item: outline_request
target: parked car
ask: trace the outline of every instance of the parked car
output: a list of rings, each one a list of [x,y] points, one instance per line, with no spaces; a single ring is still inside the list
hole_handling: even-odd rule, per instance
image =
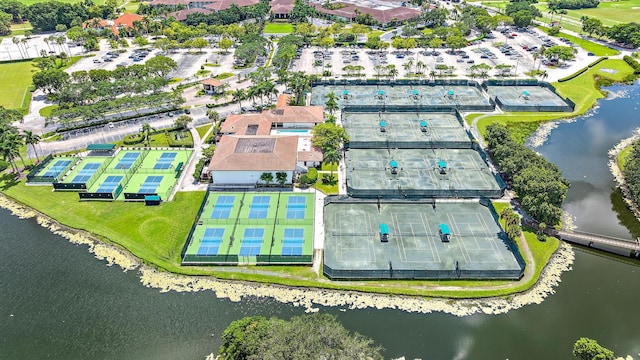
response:
[[[98,59],[93,59],[93,63],[100,63],[102,62]]]

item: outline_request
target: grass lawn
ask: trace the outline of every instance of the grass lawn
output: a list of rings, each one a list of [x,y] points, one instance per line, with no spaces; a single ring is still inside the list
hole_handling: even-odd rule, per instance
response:
[[[580,18],[583,16],[600,19],[606,27],[622,23],[636,22],[640,14],[640,0],[625,0],[623,1],[601,1],[597,8],[571,10],[567,10],[568,14],[563,16],[562,26],[567,27],[564,21],[567,18],[580,22]],[[548,23],[548,8],[547,3],[540,3],[536,5],[547,19]],[[553,21],[560,20],[559,16],[555,15]]]
[[[617,161],[619,166],[621,170],[624,170],[625,165],[633,147],[634,146],[628,146],[619,153],[617,157]]]
[[[333,174],[335,180],[328,183],[324,183],[322,179],[329,178],[330,174],[319,173],[317,182],[312,186],[319,190],[328,195],[334,194],[338,194],[338,185],[337,178],[338,174],[336,173]]]
[[[169,147],[168,139],[164,132],[158,132],[160,133],[151,134],[150,139],[150,147]],[[128,144],[124,144],[124,140],[120,140],[115,143],[117,147],[145,147],[147,142],[143,140],[141,143],[129,145]],[[193,145],[193,141],[192,136],[190,132],[185,130],[182,134],[187,137],[188,141],[190,141],[192,147]],[[168,133],[169,137],[174,136],[175,131],[173,131]]]
[[[556,37],[568,39],[585,50],[585,51],[593,53],[596,56],[611,56],[619,54],[619,51],[591,41],[582,38],[567,34],[561,31]],[[540,26],[537,27],[543,31],[548,32],[547,28]]]
[[[0,86],[0,105],[10,109],[18,109],[22,107],[23,101],[27,88],[32,83],[32,70],[36,70],[32,65],[31,59],[17,62],[0,64],[0,84],[5,84],[4,86]]]
[[[293,25],[289,23],[266,23],[264,29],[263,33],[268,34],[289,34],[293,32]]]
[[[196,128],[197,131],[201,139],[204,139],[204,136],[209,129],[210,129],[212,125],[211,124],[207,124]]]
[[[537,113],[509,113],[498,115],[490,115],[479,120],[477,125],[480,133],[483,137],[487,126],[494,122],[500,122],[506,125],[511,129],[516,140],[522,142],[535,130],[540,122],[572,117],[583,114],[593,106],[597,100],[604,97],[603,93],[596,88],[596,77],[607,79],[614,81],[622,81],[634,71],[622,60],[614,59],[609,59],[603,61],[579,76],[571,80],[561,83],[554,83],[558,93],[563,96],[569,98],[575,102],[576,106],[574,112],[570,113],[549,113],[545,112]],[[610,69],[618,71],[614,74],[602,71],[602,69]]]
[[[53,110],[58,108],[58,105],[51,105],[41,108],[39,111],[40,116],[45,117],[49,117],[51,114]]]
[[[29,6],[33,4],[38,3],[49,1],[50,0],[18,0],[19,2]],[[68,3],[72,4],[81,2],[83,0],[57,0],[63,3]],[[95,0],[92,2],[96,5],[100,5],[104,4],[104,0]]]
[[[218,80],[223,80],[231,77],[235,74],[228,72],[224,72],[220,74],[214,77],[214,78]]]

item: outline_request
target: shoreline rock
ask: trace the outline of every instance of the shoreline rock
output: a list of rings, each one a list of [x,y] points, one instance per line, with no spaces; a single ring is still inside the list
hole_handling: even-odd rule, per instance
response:
[[[363,309],[368,308],[401,310],[407,312],[425,313],[442,312],[461,317],[476,314],[501,314],[532,304],[540,304],[546,298],[555,293],[555,288],[560,284],[562,272],[571,270],[575,255],[570,245],[562,243],[543,270],[537,283],[529,289],[521,293],[492,298],[464,299],[431,298],[412,296],[379,294],[327,289],[290,287],[282,285],[256,283],[217,279],[211,276],[191,276],[160,271],[143,263],[126,250],[115,245],[107,243],[84,231],[70,228],[60,224],[51,218],[1,195],[0,206],[21,219],[34,218],[42,226],[72,243],[88,245],[89,249],[98,259],[106,261],[109,266],[118,265],[125,271],[138,270],[141,283],[145,286],[158,289],[162,292],[194,292],[211,290],[217,298],[227,299],[237,302],[249,297],[266,298],[298,307],[304,307],[306,312],[317,312],[322,307],[337,307],[345,309]]]
[[[634,215],[637,220],[640,221],[640,207],[633,201],[633,197],[624,177],[621,169],[618,164],[618,156],[620,152],[629,146],[634,142],[640,138],[640,128],[636,128],[631,136],[622,140],[611,149],[608,152],[609,157],[608,164],[610,171],[614,178],[615,185],[622,191],[623,199],[629,209]]]

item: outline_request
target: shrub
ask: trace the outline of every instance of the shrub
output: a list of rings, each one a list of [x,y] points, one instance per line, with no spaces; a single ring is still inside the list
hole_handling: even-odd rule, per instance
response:
[[[144,139],[144,136],[141,134],[132,134],[134,135],[129,135],[124,138],[123,143],[126,145],[132,145],[141,143]]]
[[[307,175],[306,175],[310,182],[310,183],[314,183],[316,182],[318,177],[318,173],[317,169],[313,168],[310,168],[308,171]]]
[[[634,69],[634,74],[640,74],[640,63],[631,57],[627,55],[626,54],[623,58],[624,61],[630,66]]]
[[[202,157],[196,165],[195,168],[193,175],[194,179],[199,180],[203,169],[205,165],[208,160],[208,158],[204,157]]]
[[[308,185],[312,184],[312,183],[309,178],[306,174],[304,174],[299,177],[299,183],[304,186],[308,186]]]
[[[2,160],[0,160],[0,172],[1,172],[7,169],[9,165],[8,163]]]

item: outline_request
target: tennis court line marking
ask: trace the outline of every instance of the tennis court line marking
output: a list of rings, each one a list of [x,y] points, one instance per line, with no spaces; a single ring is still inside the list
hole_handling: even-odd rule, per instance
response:
[[[460,239],[456,239],[456,234],[460,234],[459,228],[455,219],[454,217],[453,219],[452,213],[447,213],[447,218],[449,221],[449,225],[454,229],[453,238],[452,240],[457,240],[458,248],[459,248],[464,260],[467,264],[471,262],[470,256],[466,247],[464,243],[465,242],[460,241]]]
[[[402,262],[409,263],[430,263],[441,262],[435,260],[433,248],[431,242],[429,239],[428,235],[424,235],[426,241],[429,248],[425,248],[419,247],[417,242],[414,244],[415,248],[408,250],[422,251],[426,251],[430,250],[432,260],[426,260],[420,261],[408,260],[407,255],[407,250],[405,247],[405,240],[402,235],[403,233],[401,224],[398,218],[397,213],[392,213],[392,221],[394,224],[395,229],[397,229],[398,247],[399,254]],[[414,229],[414,225],[420,225],[412,222],[402,223],[402,225],[409,225],[411,232],[411,237],[414,239],[418,238],[415,233]],[[420,213],[420,218],[423,225],[423,229],[426,230],[422,216],[423,213]],[[437,254],[438,258],[439,260],[439,254]],[[392,237],[396,237],[395,235]]]
[[[350,247],[344,246],[341,242],[342,237],[343,239],[342,224],[340,214],[336,212],[334,215],[334,221],[338,228],[337,232],[338,234],[337,243],[341,245],[336,247],[337,252],[336,257],[341,262],[347,262],[350,260],[344,260],[343,255],[345,250],[358,250],[359,253],[365,253],[361,250],[365,249],[369,259],[355,259],[358,261],[375,262],[375,251],[372,259],[372,255],[371,257],[370,241],[365,240],[365,247]],[[366,225],[365,229],[370,229],[369,223],[370,223],[368,218],[369,214],[367,213],[364,221]],[[348,239],[353,243],[356,241],[353,237]],[[347,240],[347,235],[343,237]]]

